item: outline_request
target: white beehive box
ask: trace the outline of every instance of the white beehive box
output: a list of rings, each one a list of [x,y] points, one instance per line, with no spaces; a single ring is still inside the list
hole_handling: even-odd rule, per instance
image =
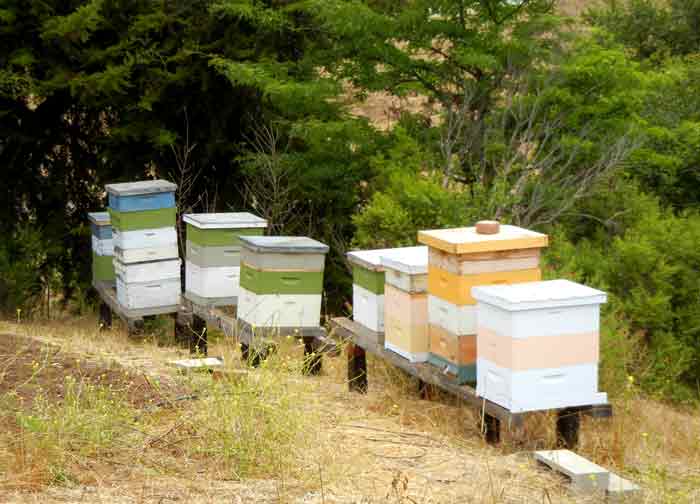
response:
[[[161,228],[127,231],[113,230],[113,236],[114,246],[123,250],[146,249],[152,249],[164,247],[177,247],[178,240],[176,231],[174,227]]]
[[[188,261],[186,263],[186,291],[194,294],[202,298],[230,298],[233,304],[239,293],[240,271],[240,266],[208,267],[201,267]]]
[[[179,305],[181,288],[180,278],[175,278],[145,282],[127,284],[117,276],[116,284],[117,299],[120,305],[128,309],[140,309]]]
[[[427,300],[428,247],[413,247],[402,252],[382,257],[382,264],[385,269],[385,348],[394,352],[413,362],[425,362],[429,357],[429,340],[427,322],[428,309]]]
[[[405,247],[399,248],[367,250],[348,252],[347,257],[353,268],[353,320],[376,332],[384,332],[384,295],[385,273],[384,267],[381,262],[382,257],[390,257],[404,253],[410,253],[414,249],[420,249],[426,247]]]
[[[180,278],[180,267],[181,263],[180,259],[173,259],[169,260],[141,263],[122,263],[116,259],[114,262],[115,273],[125,284],[141,283]]]
[[[606,293],[566,280],[474,287],[471,292],[477,301],[477,394],[514,412],[519,412],[599,404],[607,402],[607,394],[598,392],[599,306],[606,302]]]

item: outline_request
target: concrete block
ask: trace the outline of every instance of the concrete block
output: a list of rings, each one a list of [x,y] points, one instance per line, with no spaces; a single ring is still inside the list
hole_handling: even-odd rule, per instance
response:
[[[551,451],[538,451],[534,452],[536,460],[548,466],[552,469],[565,475],[571,480],[573,486],[580,490],[587,492],[602,491],[607,491],[610,480],[610,472],[606,469],[569,450],[553,450]]]
[[[208,358],[187,359],[172,361],[169,363],[182,371],[204,370],[216,367],[221,367],[224,363],[223,358],[217,357],[206,357]]]
[[[625,501],[625,499],[631,498],[641,493],[641,487],[629,480],[623,478],[613,473],[609,473],[609,480],[607,490],[608,499]]]

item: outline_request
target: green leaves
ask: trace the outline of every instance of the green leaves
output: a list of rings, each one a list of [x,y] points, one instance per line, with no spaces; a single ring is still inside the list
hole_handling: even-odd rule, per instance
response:
[[[46,39],[59,38],[65,39],[71,42],[77,42],[86,43],[90,38],[91,34],[100,28],[104,21],[101,12],[105,0],[91,0],[87,3],[79,7],[72,13],[65,16],[53,17],[48,20],[44,23],[42,36]]]

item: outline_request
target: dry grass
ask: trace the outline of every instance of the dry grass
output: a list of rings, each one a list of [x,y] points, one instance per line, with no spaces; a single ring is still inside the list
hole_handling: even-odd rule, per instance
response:
[[[382,362],[369,359],[370,392],[365,396],[347,392],[345,358],[325,359],[321,377],[304,377],[300,374],[302,349],[289,339],[262,368],[248,373],[248,378],[229,383],[212,381],[207,375],[178,376],[166,362],[185,353],[171,346],[158,346],[157,338],[136,343],[119,330],[97,334],[93,318],[33,325],[0,323],[0,333],[14,333],[60,347],[64,355],[80,355],[85,367],[123,369],[124,376],[146,376],[159,387],[159,408],[149,408],[149,401],[136,401],[126,393],[106,394],[88,374],[76,373],[76,380],[87,379],[82,399],[61,402],[47,396],[42,406],[28,413],[46,419],[71,419],[49,429],[0,434],[0,502],[88,501],[93,502],[165,502],[179,499],[188,502],[533,502],[596,502],[600,498],[573,494],[563,479],[538,467],[526,453],[532,449],[554,446],[554,419],[545,415],[532,417],[523,432],[508,436],[499,447],[488,446],[479,435],[477,415],[449,396],[439,394],[430,401],[421,400],[414,380]],[[626,393],[615,401],[616,415],[612,420],[585,420],[582,427],[580,453],[643,484],[648,492],[634,502],[697,502],[700,498],[700,418],[697,411],[681,411],[644,399],[631,383]],[[218,340],[211,344],[210,355],[224,355],[229,368],[243,367],[232,341]],[[177,395],[198,394],[200,399],[175,401]],[[114,415],[103,415],[107,406]],[[113,433],[100,438],[99,432]]]

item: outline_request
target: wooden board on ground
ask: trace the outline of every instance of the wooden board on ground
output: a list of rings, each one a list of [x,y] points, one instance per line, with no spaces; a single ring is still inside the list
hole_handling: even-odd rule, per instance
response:
[[[455,380],[436,367],[427,363],[412,363],[397,354],[386,349],[382,346],[378,345],[376,335],[370,330],[354,321],[344,317],[332,319],[331,324],[332,330],[336,338],[344,339],[383,359],[428,384],[436,386],[462,399],[469,404],[479,409],[489,416],[496,418],[510,428],[516,428],[522,426],[526,413],[513,413],[499,405],[478,396],[475,389],[470,386],[457,384]],[[579,412],[598,417],[607,417],[612,416],[612,410],[609,404],[600,406],[579,408]]]
[[[205,370],[223,366],[224,362],[222,357],[207,357],[205,358],[184,359],[180,360],[170,361],[170,364],[184,372],[188,371]]]

